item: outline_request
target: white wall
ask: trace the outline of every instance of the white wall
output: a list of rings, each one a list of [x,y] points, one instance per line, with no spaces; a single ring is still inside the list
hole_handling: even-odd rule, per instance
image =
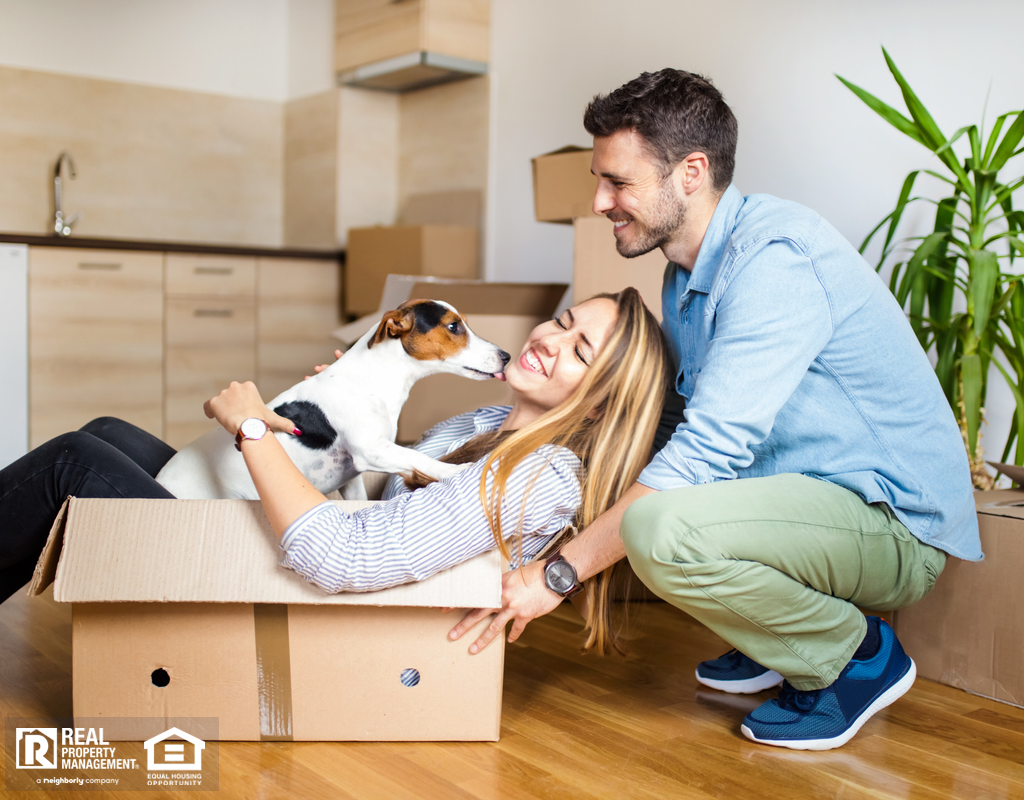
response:
[[[780,0],[722,0],[712,3],[684,0],[492,0],[492,120],[486,275],[494,280],[569,280],[571,276],[572,228],[533,221],[530,158],[567,144],[590,145],[581,121],[584,107],[594,94],[608,92],[641,73],[672,65],[712,77],[740,121],[735,183],[745,193],[767,192],[812,206],[856,245],[893,206],[905,175],[913,169],[935,167],[938,162],[925,149],[885,124],[834,78],[836,72],[897,107],[902,99],[879,50],[883,44],[947,135],[980,119],[990,85],[987,121],[1024,105],[1024,62],[1019,35],[1024,28],[1024,4],[1016,0]],[[995,374],[989,400],[989,457],[997,459],[1009,424],[1009,397]],[[909,234],[933,212],[922,206],[904,227]],[[1024,171],[1019,157],[1012,175]]]
[[[89,0],[0,0],[0,65],[255,99],[280,101],[325,90],[332,86],[333,0]]]

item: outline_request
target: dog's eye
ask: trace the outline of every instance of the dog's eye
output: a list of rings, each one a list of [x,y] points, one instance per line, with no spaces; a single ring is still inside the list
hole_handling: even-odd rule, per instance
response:
[[[462,327],[459,321],[448,323],[447,328],[453,335],[459,335],[462,331]]]

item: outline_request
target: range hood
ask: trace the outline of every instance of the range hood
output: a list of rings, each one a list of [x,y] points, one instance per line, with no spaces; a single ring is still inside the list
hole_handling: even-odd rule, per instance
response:
[[[338,73],[338,84],[393,92],[405,92],[487,74],[487,63],[424,51],[417,51],[359,67],[354,70]]]

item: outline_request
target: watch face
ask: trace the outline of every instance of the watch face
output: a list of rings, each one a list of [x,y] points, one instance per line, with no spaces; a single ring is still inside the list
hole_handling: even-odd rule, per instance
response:
[[[259,439],[267,432],[268,427],[264,421],[254,418],[244,420],[241,426],[241,431],[244,437],[252,439]]]
[[[558,593],[563,594],[570,590],[576,584],[576,577],[575,572],[571,565],[564,561],[557,561],[547,566],[546,573],[547,582],[550,588]]]

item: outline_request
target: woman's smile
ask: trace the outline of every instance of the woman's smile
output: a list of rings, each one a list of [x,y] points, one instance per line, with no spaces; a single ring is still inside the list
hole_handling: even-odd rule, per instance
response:
[[[522,355],[520,360],[524,368],[543,375],[547,378],[547,373],[539,357],[534,349],[530,348]]]

